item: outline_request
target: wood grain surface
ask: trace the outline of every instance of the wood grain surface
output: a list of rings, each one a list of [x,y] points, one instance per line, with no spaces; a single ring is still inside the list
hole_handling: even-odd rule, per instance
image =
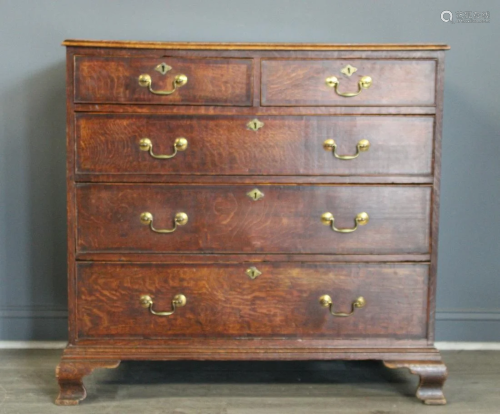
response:
[[[257,131],[250,130],[246,124],[254,118],[247,116],[191,116],[92,114],[76,114],[76,173],[120,174],[119,180],[128,181],[127,175],[137,174],[182,175],[198,174],[205,175],[329,175],[429,176],[431,172],[433,128],[433,117],[373,116],[348,117],[326,116],[270,116],[257,117],[265,125]],[[188,148],[171,159],[155,159],[149,153],[140,150],[139,141],[146,137],[152,141],[154,154],[173,154],[173,142],[179,137],[185,137],[188,141]],[[334,139],[337,144],[337,153],[341,155],[352,155],[356,153],[356,144],[363,139],[369,140],[370,148],[353,160],[339,160],[323,149],[323,142],[327,139]]]
[[[337,59],[325,60],[265,59],[261,61],[262,67],[262,92],[261,103],[265,106],[298,106],[317,105],[321,106],[342,105],[355,106],[378,105],[386,106],[399,105],[425,106],[435,104],[436,61],[432,60],[375,60]],[[360,94],[354,97],[342,97],[335,93],[334,89],[328,86],[325,81],[330,76],[336,76],[339,80],[339,92],[356,92],[358,88],[358,83],[362,76],[370,76],[374,82],[369,89],[363,89]],[[348,64],[356,67],[357,71],[350,77],[341,73],[342,68]]]
[[[248,337],[271,336],[349,338],[367,339],[373,337],[408,338],[421,338],[425,335],[428,265],[320,264],[305,264],[269,263],[258,265],[262,275],[252,280],[245,273],[247,266],[240,264],[213,265],[115,264],[82,263],[78,265],[78,282],[77,305],[79,338],[106,337],[137,337],[144,338],[204,336],[209,337],[227,336]],[[145,293],[154,299],[153,309],[161,311],[170,310],[172,298],[179,293],[186,295],[187,303],[169,316],[154,315],[140,305],[139,298]],[[334,311],[349,313],[354,300],[361,295],[366,299],[366,307],[358,309],[349,317],[334,317],[318,302],[319,296],[329,294],[334,302]]]
[[[253,72],[251,59],[206,59],[165,57],[156,59],[144,58],[102,57],[78,56],[75,59],[75,102],[82,103],[144,103],[155,104],[226,105],[247,106],[251,105]],[[152,86],[154,90],[171,90],[173,81],[176,75],[183,74],[188,77],[188,82],[172,94],[167,96],[153,94],[145,87],[139,86],[138,79],[141,74],[149,74],[152,79]],[[156,66],[164,62],[172,68],[165,76],[154,70]]]
[[[429,253],[430,187],[352,186],[283,186],[265,185],[258,188],[265,196],[256,202],[246,195],[255,187],[249,186],[216,185],[208,186],[79,184],[77,191],[77,252],[141,252],[254,253],[392,254]],[[154,217],[154,227],[161,229],[171,229],[176,212],[185,212],[189,217],[189,222],[171,234],[158,234],[139,221],[141,212],[150,212]],[[370,217],[369,223],[348,234],[337,233],[321,223],[321,215],[326,212],[334,214],[336,227],[353,228],[356,214],[366,211]]]
[[[433,345],[436,289],[442,115],[445,44],[274,44],[84,41],[68,40],[67,45],[67,140],[69,341],[58,370],[60,389],[59,404],[75,404],[86,396],[81,379],[95,368],[117,366],[120,360],[278,360],[381,359],[390,367],[405,367],[422,377],[417,397],[428,403],[445,403],[441,390],[447,371]],[[189,141],[188,150],[163,163],[138,150],[138,141],[146,133],[153,142],[155,153],[170,153],[176,136],[185,136]],[[185,293],[189,302],[168,319],[155,316],[139,305],[140,294],[151,294],[157,310],[169,309],[174,294]],[[353,227],[356,213],[368,211],[371,221],[352,234],[340,234],[321,224],[320,215],[328,210],[334,214],[336,227]],[[321,148],[327,137],[336,140],[339,154],[352,154],[359,139],[369,139],[372,147],[355,160],[341,162]],[[182,210],[189,214],[189,223],[170,234],[158,234],[139,222],[139,214],[150,210],[157,228],[172,228],[174,214]],[[335,318],[317,303],[321,294],[331,295],[335,311],[349,312],[352,301],[363,294],[368,304],[348,318]],[[151,75],[154,89],[171,89],[174,77],[183,72],[189,82],[170,96],[157,96],[137,84],[142,73]],[[360,76],[371,75],[374,84],[355,98],[338,97],[325,83],[326,76],[338,76],[342,93],[356,91]],[[241,127],[255,117],[266,125],[256,133]],[[252,201],[245,194],[257,186],[265,195],[261,201]],[[162,61],[174,68],[164,76],[153,69]],[[339,72],[347,63],[359,69],[350,78]],[[254,265],[263,273],[252,281],[244,271]]]

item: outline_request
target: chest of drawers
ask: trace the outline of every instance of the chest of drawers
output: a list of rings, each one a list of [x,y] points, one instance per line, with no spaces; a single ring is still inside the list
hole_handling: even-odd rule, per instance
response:
[[[445,404],[442,388],[448,372],[434,346],[434,326],[444,54],[445,45],[224,44],[68,41],[64,43],[67,48],[67,138],[69,341],[56,372],[60,388],[57,405],[75,405],[87,395],[81,379],[97,368],[116,368],[122,360],[382,360],[388,368],[406,368],[421,377],[416,396],[428,404]]]

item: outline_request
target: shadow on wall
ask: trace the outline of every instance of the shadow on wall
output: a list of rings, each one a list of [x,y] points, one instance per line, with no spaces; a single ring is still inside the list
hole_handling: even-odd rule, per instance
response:
[[[6,92],[2,98],[6,123],[4,142],[4,159],[2,173],[6,191],[3,195],[6,208],[6,230],[5,261],[3,265],[1,293],[4,306],[0,338],[13,340],[20,339],[66,338],[66,283],[66,252],[65,127],[65,61],[61,62],[36,73],[30,73]]]
[[[497,107],[486,100],[470,94],[471,90],[464,90],[462,75],[449,69],[449,74],[445,81],[445,90],[443,130],[441,193],[439,244],[436,337],[437,341],[500,341],[500,313],[497,305],[499,288],[498,269],[500,269],[499,240],[500,224],[497,220],[491,220],[491,213],[498,210],[499,188],[495,177],[499,177],[500,170],[497,157],[500,152],[500,141],[498,137],[498,126]],[[461,61],[448,58],[447,67],[458,67]],[[462,73],[470,72],[466,67]],[[482,305],[478,305],[478,296]]]

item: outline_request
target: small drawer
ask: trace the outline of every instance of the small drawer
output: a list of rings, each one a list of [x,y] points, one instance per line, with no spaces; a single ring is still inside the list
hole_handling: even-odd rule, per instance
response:
[[[431,175],[432,145],[434,117],[375,116],[261,116],[257,118],[246,116],[175,116],[156,115],[76,114],[76,172],[86,174],[120,174],[119,179],[123,180],[125,174],[214,175],[311,175],[341,176],[352,175],[368,175],[389,176],[393,175],[426,176]]]
[[[435,88],[436,64],[434,60],[372,60],[368,59],[348,60],[341,59],[323,60],[293,60],[268,59],[262,61],[262,88],[261,104],[266,106],[435,106]]]
[[[77,263],[76,315],[79,339],[92,338],[136,338],[145,339],[187,337],[310,337],[336,339],[402,338],[407,339],[425,339],[426,332],[428,264],[300,264],[278,263],[230,264],[192,264],[188,265],[95,263]]]
[[[77,218],[77,252],[83,252],[213,253],[370,254],[428,254],[429,248],[431,186],[406,186],[284,185],[179,185],[145,184],[78,184],[76,192]]]
[[[252,102],[252,82],[253,72],[252,59],[212,58],[141,58],[77,56],[75,60],[75,93],[74,98],[76,103],[100,103],[182,105],[221,105],[250,106]]]

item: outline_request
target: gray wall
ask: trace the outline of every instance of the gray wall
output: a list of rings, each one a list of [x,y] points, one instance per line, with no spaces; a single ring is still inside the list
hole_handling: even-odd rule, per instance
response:
[[[65,210],[65,49],[59,45],[64,38],[132,40],[197,41],[371,42],[440,42],[450,44],[452,48],[447,57],[444,128],[437,327],[437,340],[491,341],[500,339],[499,271],[500,267],[500,222],[498,218],[500,201],[500,107],[499,103],[500,41],[500,7],[497,1],[420,1],[236,0],[142,0],[103,1],[99,0],[62,1],[50,0],[0,0],[0,339],[66,339]],[[442,10],[461,11],[491,11],[491,24],[445,24],[440,19]]]

